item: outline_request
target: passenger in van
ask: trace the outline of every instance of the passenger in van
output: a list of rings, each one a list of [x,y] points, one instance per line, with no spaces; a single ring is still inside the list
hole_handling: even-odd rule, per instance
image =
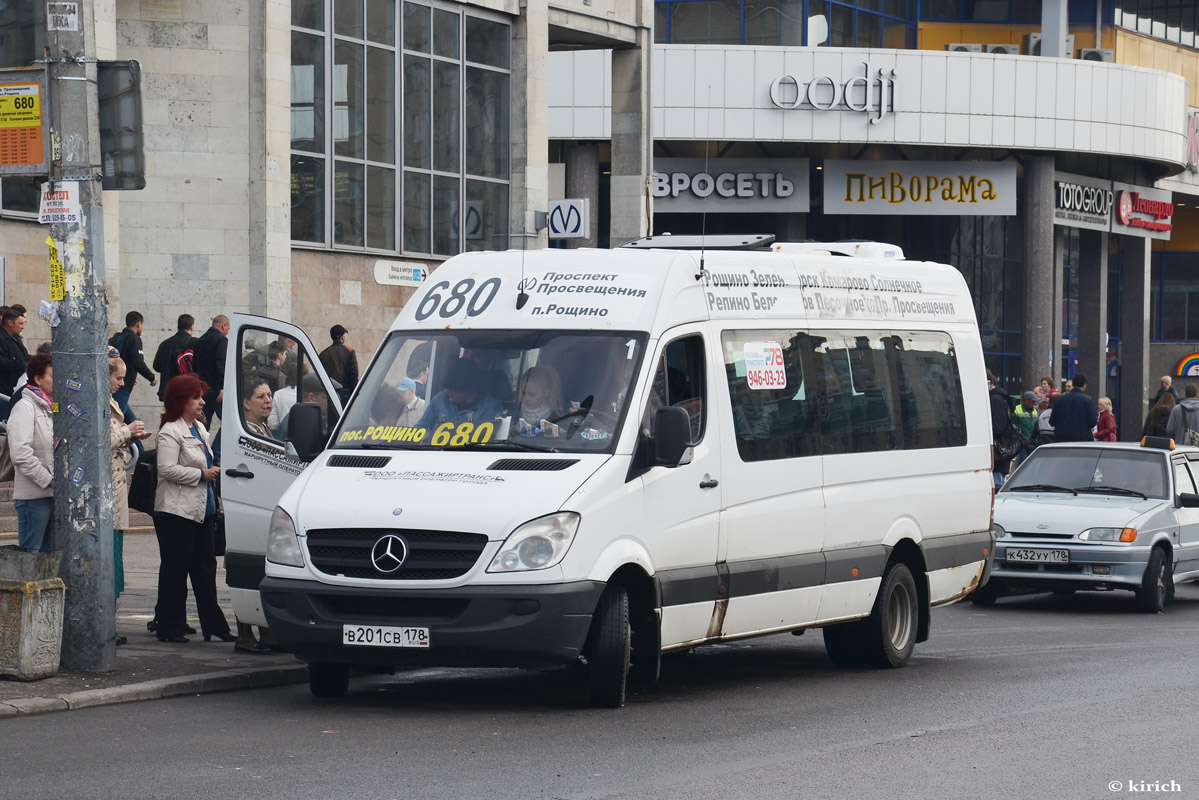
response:
[[[425,428],[430,437],[435,428],[446,422],[458,423],[490,421],[503,414],[503,408],[500,402],[485,390],[484,383],[486,377],[478,365],[470,358],[460,358],[449,366],[442,390],[437,393],[428,404],[416,427]]]
[[[554,422],[562,418],[566,412],[560,380],[555,369],[547,365],[538,365],[528,369],[521,378],[519,385],[520,406],[518,427],[521,435],[537,435],[556,436],[560,435],[560,429]]]
[[[247,432],[271,440],[275,438],[267,423],[273,407],[273,397],[270,385],[265,382],[260,382],[251,389],[248,395],[243,400],[243,415]]]
[[[407,377],[400,380],[397,387],[403,407],[396,424],[405,427],[413,427],[423,415],[426,408],[426,401],[419,395],[416,380]]]

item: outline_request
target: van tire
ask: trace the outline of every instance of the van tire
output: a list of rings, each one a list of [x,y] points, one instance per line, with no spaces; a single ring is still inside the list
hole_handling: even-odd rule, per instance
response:
[[[1158,613],[1163,610],[1170,593],[1170,577],[1168,572],[1166,551],[1160,547],[1154,547],[1152,551],[1142,579],[1141,587],[1135,591],[1137,609],[1144,613]]]
[[[631,633],[629,619],[629,600],[627,590],[619,584],[611,584],[604,591],[592,621],[584,650],[586,659],[587,703],[593,707],[618,708],[624,705],[631,652]]]
[[[867,663],[874,668],[896,668],[904,666],[912,656],[919,626],[918,595],[915,582],[910,570],[904,563],[896,561],[889,564],[884,574],[872,613],[862,623],[861,644]]]
[[[349,674],[349,665],[325,662],[313,662],[308,665],[309,686],[311,694],[318,698],[341,698],[348,692]]]
[[[831,661],[837,666],[847,668],[862,666],[865,662],[865,655],[862,648],[862,626],[860,622],[852,622],[828,626],[822,629],[825,647],[827,653]]]

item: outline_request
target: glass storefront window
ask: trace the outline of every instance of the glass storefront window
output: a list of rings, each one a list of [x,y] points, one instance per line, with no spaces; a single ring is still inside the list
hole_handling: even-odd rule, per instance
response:
[[[1113,24],[1156,38],[1190,47],[1199,46],[1199,40],[1196,36],[1199,10],[1193,0],[1117,0],[1113,14]]]
[[[753,45],[792,46],[801,46],[803,42],[804,8],[802,0],[745,0],[745,43]]]
[[[350,249],[374,249],[440,256],[454,255],[468,245],[467,204],[461,200],[468,178],[488,178],[474,206],[477,239],[507,247],[510,126],[510,25],[504,21],[465,14],[466,7],[438,0],[294,0],[292,7],[292,241]]]
[[[1151,340],[1180,341],[1199,341],[1199,253],[1159,252],[1152,255]]]
[[[509,188],[508,184],[488,181],[468,180],[466,184],[466,210],[463,230],[465,239],[464,246],[466,250],[503,250],[508,248],[508,222]]]
[[[915,43],[915,0],[657,0],[655,7],[655,41],[661,43],[688,44],[736,44],[778,46],[845,46],[905,48]],[[811,19],[821,16],[828,25],[828,38],[821,42],[814,41],[806,29]],[[955,0],[925,0],[926,8],[935,3],[943,3],[950,9],[954,8]]]

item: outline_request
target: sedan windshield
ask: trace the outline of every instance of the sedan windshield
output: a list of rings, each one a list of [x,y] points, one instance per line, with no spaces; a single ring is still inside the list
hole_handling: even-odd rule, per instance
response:
[[[474,449],[559,452],[610,452],[628,404],[632,381],[642,356],[646,335],[587,331],[463,331],[393,333],[385,342],[343,418],[333,447],[360,449]]]
[[[1164,498],[1168,496],[1168,482],[1165,459],[1158,452],[1103,448],[1097,445],[1084,445],[1077,447],[1039,447],[1007,482],[1001,491],[1062,491],[1092,494],[1104,494]]]

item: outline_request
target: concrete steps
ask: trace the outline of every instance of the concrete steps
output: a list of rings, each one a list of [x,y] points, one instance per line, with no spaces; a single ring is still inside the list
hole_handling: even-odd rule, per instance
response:
[[[13,481],[0,483],[0,536],[9,535],[15,536],[17,529],[17,521],[16,512],[13,500]],[[152,528],[153,522],[150,516],[137,511],[130,510],[130,529],[145,527]]]

